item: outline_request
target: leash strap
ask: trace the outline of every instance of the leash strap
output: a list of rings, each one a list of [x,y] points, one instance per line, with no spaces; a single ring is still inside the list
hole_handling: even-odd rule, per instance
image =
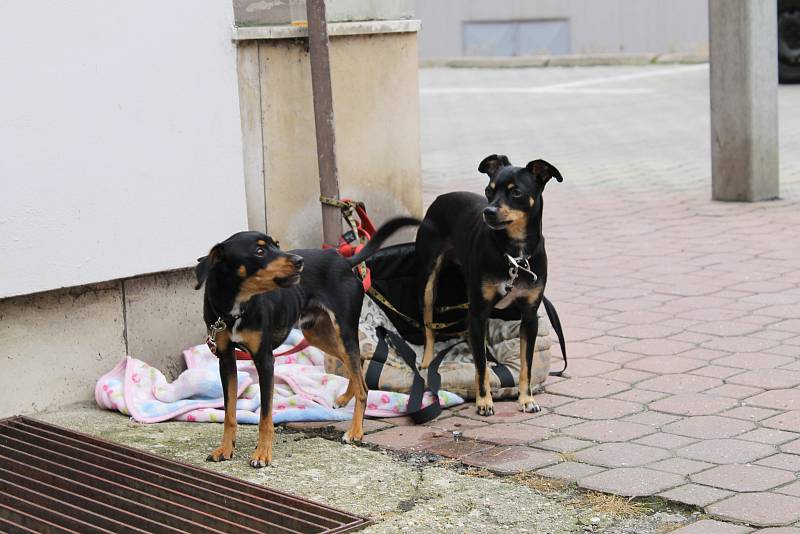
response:
[[[508,367],[498,361],[487,345],[485,348],[485,352],[487,360],[495,364],[494,366],[488,366],[498,378],[500,382],[500,387],[505,388],[513,388],[517,385],[511,372]]]
[[[367,292],[372,298],[390,310],[404,319],[414,327],[421,331],[423,327],[419,322],[400,311],[394,306],[379,292],[374,287],[370,287]],[[452,327],[463,323],[464,319],[447,323],[443,322],[435,322],[425,325],[434,330],[440,330]],[[469,303],[465,304],[436,309],[439,312],[457,309],[466,309]],[[467,331],[465,330],[461,332],[453,332],[453,334],[458,334]]]
[[[408,416],[417,424],[421,424],[431,421],[440,415],[442,410],[438,395],[441,384],[441,376],[438,371],[440,364],[453,347],[463,342],[459,340],[439,352],[431,363],[428,369],[428,386],[416,366],[416,355],[402,337],[380,326],[375,329],[379,342],[365,378],[370,389],[378,389],[378,381],[387,357],[389,343],[412,371],[413,375],[412,385],[409,392],[409,398],[406,410]],[[422,409],[423,395],[427,391],[431,393],[433,402]]]

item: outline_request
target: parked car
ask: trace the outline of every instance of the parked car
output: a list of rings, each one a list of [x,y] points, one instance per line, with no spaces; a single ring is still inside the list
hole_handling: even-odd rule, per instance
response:
[[[800,0],[778,0],[778,41],[779,79],[781,83],[800,83]]]

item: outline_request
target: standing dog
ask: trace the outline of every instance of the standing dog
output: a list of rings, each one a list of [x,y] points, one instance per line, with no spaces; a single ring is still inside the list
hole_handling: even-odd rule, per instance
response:
[[[516,306],[521,313],[520,346],[519,408],[525,412],[538,412],[540,408],[531,396],[530,377],[533,354],[538,327],[537,310],[542,299],[547,277],[547,260],[541,227],[543,207],[542,192],[550,179],[563,180],[559,170],[544,160],[533,160],[524,167],[512,166],[505,155],[490,155],[479,164],[478,171],[490,176],[484,197],[468,192],[454,192],[438,196],[429,208],[417,234],[416,248],[423,276],[419,287],[424,288],[422,299],[425,328],[425,350],[421,367],[426,368],[433,359],[434,331],[431,327],[438,275],[446,262],[453,261],[460,264],[465,276],[469,301],[468,320],[469,339],[476,368],[476,405],[479,415],[491,416],[494,412],[487,366],[485,339],[488,319],[493,309]]]
[[[283,342],[292,327],[297,323],[310,344],[342,360],[349,375],[347,391],[335,401],[338,406],[346,405],[355,395],[356,401],[352,424],[342,438],[346,443],[363,438],[363,418],[366,405],[367,387],[361,371],[361,361],[357,332],[364,292],[361,281],[352,272],[352,268],[377,251],[383,241],[400,228],[419,224],[419,220],[401,216],[385,223],[358,254],[346,259],[333,250],[305,250],[281,251],[275,241],[264,233],[252,231],[237,233],[212,248],[207,256],[200,259],[195,270],[199,289],[205,281],[204,318],[210,333],[207,344],[218,357],[225,404],[224,432],[221,445],[208,456],[209,461],[229,460],[232,456],[236,431],[237,371],[234,348],[238,346],[250,353],[258,372],[261,394],[261,408],[258,444],[249,464],[254,467],[263,467],[271,463],[273,438],[272,405],[274,382],[274,365],[273,350]]]

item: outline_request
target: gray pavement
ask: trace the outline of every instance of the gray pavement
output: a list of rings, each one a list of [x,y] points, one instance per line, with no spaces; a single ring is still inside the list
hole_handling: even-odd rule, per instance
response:
[[[428,200],[460,181],[465,189],[483,191],[483,177],[474,171],[482,157],[495,152],[506,153],[515,164],[540,157],[555,163],[565,177],[564,189],[601,187],[607,190],[644,191],[691,191],[710,199],[710,132],[709,127],[708,64],[679,66],[605,67],[526,69],[424,69],[420,72],[421,86],[423,184]],[[800,85],[779,87],[782,197],[797,197],[800,180]]]

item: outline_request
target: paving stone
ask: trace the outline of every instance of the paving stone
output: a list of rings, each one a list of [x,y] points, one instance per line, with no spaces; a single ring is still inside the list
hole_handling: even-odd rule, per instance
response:
[[[667,397],[668,394],[659,392],[643,390],[635,388],[624,392],[610,396],[609,398],[637,403],[644,404]]]
[[[741,406],[743,407],[738,407],[720,414],[722,416],[753,421],[758,421],[770,417],[779,413],[777,410],[773,410],[748,406]]]
[[[759,534],[800,534],[800,528],[786,527],[775,527],[773,528],[760,529],[756,532]]]
[[[625,368],[633,369],[658,374],[671,374],[684,373],[702,367],[703,363],[694,359],[687,358],[676,356],[652,356],[633,361],[625,364]]]
[[[576,462],[566,461],[538,470],[536,474],[547,477],[561,479],[573,482],[605,470],[603,468]]]
[[[405,416],[395,417],[376,419],[374,420],[384,423],[388,424],[392,426],[415,426],[417,425],[411,417]]]
[[[787,432],[773,429],[763,428],[758,428],[754,430],[738,436],[738,439],[757,442],[774,445],[785,443],[794,439],[798,438],[798,434],[793,432]]]
[[[462,431],[484,426],[488,425],[489,422],[460,416],[451,416],[453,417],[439,418],[427,424],[428,426],[443,430],[450,432],[455,431]]]
[[[778,493],[800,497],[800,481],[798,481],[793,483],[782,486],[774,489],[773,491]]]
[[[428,452],[451,458],[462,458],[469,455],[477,453],[483,453],[492,449],[495,445],[469,440],[461,439],[457,441],[450,439],[447,441],[426,447],[425,450]]]
[[[705,519],[707,520],[701,520],[688,526],[672,531],[671,534],[746,534],[754,531],[753,529],[746,527],[718,521]]]
[[[635,324],[657,324],[670,318],[669,314],[647,311],[627,311],[607,316],[606,319],[610,321],[632,325]]]
[[[728,356],[724,356],[713,361],[715,365],[733,367],[739,368],[747,370],[764,369],[778,367],[792,362],[794,358],[763,353],[739,353]]]
[[[714,378],[688,374],[679,374],[677,375],[663,375],[637,383],[634,387],[640,389],[650,390],[673,394],[678,394],[695,393],[699,392],[722,385],[722,381],[718,379]]]
[[[762,421],[761,424],[766,427],[790,431],[797,431],[800,427],[800,410],[793,410],[775,416]]]
[[[613,399],[604,399],[589,399],[581,400],[565,405],[557,407],[555,411],[559,414],[563,415],[595,420],[613,419],[641,411],[643,408],[641,404]]]
[[[669,472],[682,475],[690,475],[714,467],[714,464],[698,461],[679,458],[669,458],[646,466],[649,468]]]
[[[726,397],[734,399],[742,400],[763,392],[763,389],[755,387],[736,384],[726,383],[721,386],[704,391],[704,394],[716,396]]]
[[[751,430],[756,427],[751,422],[723,417],[713,416],[698,416],[678,421],[664,426],[663,430],[667,432],[692,437],[704,439],[729,438]]]
[[[676,416],[652,411],[644,411],[624,418],[623,420],[642,424],[645,424],[658,427],[682,419]]]
[[[695,348],[681,354],[681,357],[706,361],[714,361],[715,365],[717,359],[731,354],[729,353],[731,352],[714,350],[706,348]]]
[[[727,320],[724,321],[712,321],[696,324],[688,327],[688,331],[710,334],[717,336],[741,336],[753,333],[759,331],[761,327],[758,325],[742,322]]]
[[[613,363],[622,364],[635,360],[640,359],[643,357],[642,355],[616,351],[612,351],[596,355],[592,358]]]
[[[595,377],[584,377],[575,379],[567,380],[548,387],[549,392],[562,395],[583,398],[597,398],[606,396],[624,391],[630,388],[629,384],[608,379],[604,379]]]
[[[542,451],[526,447],[511,446],[513,447],[496,447],[484,452],[470,455],[463,458],[462,462],[468,465],[476,467],[483,467],[493,472],[503,474],[513,474],[536,469],[558,463],[560,457],[555,453]]]
[[[664,498],[675,501],[695,506],[704,507],[712,503],[716,502],[733,494],[729,491],[690,483],[670,490],[658,495]]]
[[[548,393],[539,393],[535,395],[536,401],[542,408],[553,408],[574,401],[574,398]],[[555,377],[548,377],[548,382],[554,378]]]
[[[559,429],[583,422],[583,420],[577,418],[564,416],[557,414],[547,414],[543,416],[525,421],[524,423],[551,429]]]
[[[593,442],[581,440],[566,436],[557,437],[538,442],[532,443],[531,446],[542,449],[558,452],[563,452],[568,453],[577,451],[594,445]]]
[[[800,439],[784,444],[780,446],[780,450],[784,452],[789,453],[800,455]]]
[[[524,421],[544,415],[542,412],[534,413],[521,412],[519,405],[516,401],[494,401],[494,415],[488,417],[477,414],[473,404],[473,409],[468,411],[463,411],[458,415],[471,419],[491,424],[498,423],[511,423]],[[539,395],[533,395],[537,402],[539,402]]]
[[[603,378],[607,378],[609,379],[627,383],[634,383],[656,376],[652,373],[625,368],[626,369],[619,369],[603,374]]]
[[[588,358],[604,352],[608,351],[608,346],[593,343],[581,342],[577,342],[575,343],[570,343],[568,353],[570,358],[580,359],[583,358]]]
[[[584,439],[600,442],[610,442],[629,441],[655,432],[655,429],[651,426],[629,422],[612,420],[605,421],[591,421],[572,426],[562,430],[562,433]]]
[[[709,415],[716,414],[730,408],[737,406],[738,402],[734,399],[730,398],[710,395],[707,393],[688,393],[671,396],[666,398],[649,404],[649,408],[656,411],[687,416]]]
[[[522,445],[544,439],[549,431],[543,428],[534,426],[510,423],[500,423],[476,428],[464,431],[463,437],[473,439],[498,445]]]
[[[716,467],[690,476],[692,482],[739,492],[765,491],[794,480],[794,474],[783,470],[748,464],[731,464]]]
[[[717,365],[709,365],[694,370],[689,373],[693,374],[723,379],[742,373],[743,369],[733,367],[729,367]]]
[[[693,438],[660,432],[634,440],[634,443],[668,449],[674,449],[686,446],[696,442],[697,440]]]
[[[757,465],[773,467],[778,469],[782,469],[796,473],[800,473],[800,455],[780,453],[775,455],[765,458],[756,462]]]
[[[747,463],[774,454],[776,449],[770,445],[733,439],[710,439],[700,441],[694,444],[675,450],[676,454],[682,457],[720,464]]]
[[[743,522],[755,526],[785,526],[800,520],[800,498],[772,493],[742,493],[708,506],[707,512],[719,518]]]
[[[662,492],[673,487],[683,484],[684,480],[683,476],[642,468],[620,468],[612,469],[582,478],[577,483],[584,488],[626,496],[647,496]]]
[[[607,332],[611,335],[625,338],[640,339],[665,338],[679,333],[684,329],[674,326],[670,326],[662,322],[655,324],[643,324],[629,325],[614,329]]]
[[[759,369],[746,372],[727,379],[729,383],[746,385],[766,389],[772,389],[793,388],[800,385],[800,372],[781,369]]]
[[[423,450],[434,445],[443,443],[447,441],[452,441],[452,437],[443,432],[432,429],[422,426],[402,426],[385,429],[365,436],[363,442],[395,450],[402,451],[410,450],[415,451]]]
[[[649,356],[658,356],[675,355],[694,348],[693,344],[674,340],[652,339],[643,339],[624,344],[617,347],[617,350]],[[647,371],[650,369],[638,369]],[[680,371],[671,371],[674,372],[682,372]]]
[[[606,443],[578,451],[575,455],[577,459],[583,462],[606,467],[634,467],[652,463],[671,456],[669,452],[663,449],[632,443]]]
[[[619,369],[619,364],[616,364],[592,358],[582,359],[580,365],[569,367],[569,373],[570,377],[596,377],[599,375],[613,379],[607,374]],[[570,335],[573,333],[570,329]]]
[[[778,345],[777,341],[761,339],[752,337],[736,336],[732,337],[720,337],[704,343],[700,346],[714,350],[718,350],[734,352],[760,352]]]

